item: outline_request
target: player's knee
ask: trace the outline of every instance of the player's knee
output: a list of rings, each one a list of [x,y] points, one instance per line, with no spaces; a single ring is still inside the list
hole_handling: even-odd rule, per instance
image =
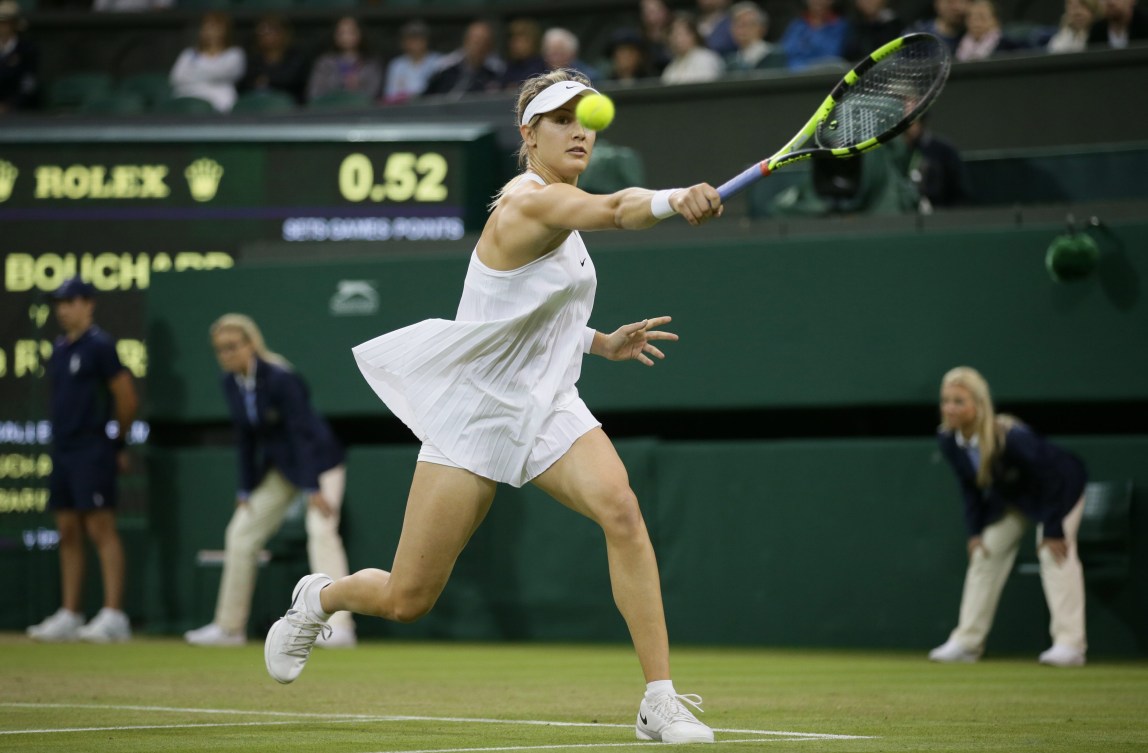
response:
[[[392,593],[393,598],[390,611],[391,619],[401,623],[411,623],[420,619],[429,613],[437,600],[438,594],[424,589],[403,589]]]
[[[599,522],[607,536],[619,538],[632,538],[644,535],[645,526],[636,495],[626,486],[608,490],[600,508]]]

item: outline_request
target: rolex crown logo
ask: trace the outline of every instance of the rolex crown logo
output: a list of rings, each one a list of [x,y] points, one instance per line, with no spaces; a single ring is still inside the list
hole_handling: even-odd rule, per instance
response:
[[[223,166],[209,158],[200,158],[189,165],[184,172],[193,199],[198,202],[206,202],[212,200],[215,196],[224,172]]]
[[[11,196],[19,171],[15,165],[5,160],[0,160],[0,203],[4,202]]]

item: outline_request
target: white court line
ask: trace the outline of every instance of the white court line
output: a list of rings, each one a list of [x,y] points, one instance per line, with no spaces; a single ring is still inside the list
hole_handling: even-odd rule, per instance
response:
[[[636,741],[626,743],[602,743],[564,744],[470,748],[454,748],[395,751],[387,751],[378,753],[492,753],[502,751],[550,750],[561,749],[598,748],[621,747],[635,747],[650,746],[651,742]],[[784,742],[781,739],[772,740],[756,738],[725,740],[715,740],[715,744],[759,743],[777,742]],[[793,740],[783,740],[788,743]],[[813,741],[812,737],[807,741]]]
[[[367,715],[355,714],[226,709],[213,709],[133,705],[0,702],[0,707],[28,708],[92,709],[224,715],[289,717],[300,721],[157,725],[89,728],[72,728],[0,731],[0,734],[16,734],[106,730],[111,731],[136,729],[183,728],[199,726],[251,726],[301,723],[314,720],[337,722],[348,721],[377,722],[425,721],[438,723],[501,724],[532,726],[614,728],[629,729],[631,724],[594,723],[536,720],[420,716],[410,715]],[[872,736],[864,736],[765,730],[730,729],[714,728],[715,732],[761,736],[783,737],[791,739],[840,740],[873,739]],[[484,750],[510,750],[518,748],[493,748]],[[411,751],[410,753],[431,753],[428,751]],[[448,749],[452,751],[460,751],[468,749]]]

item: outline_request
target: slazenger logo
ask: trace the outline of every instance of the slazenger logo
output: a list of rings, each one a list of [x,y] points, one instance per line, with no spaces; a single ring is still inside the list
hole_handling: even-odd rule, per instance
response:
[[[343,280],[338,282],[338,288],[330,300],[329,308],[332,315],[337,316],[353,316],[370,315],[376,313],[379,307],[379,297],[372,281],[360,280]]]

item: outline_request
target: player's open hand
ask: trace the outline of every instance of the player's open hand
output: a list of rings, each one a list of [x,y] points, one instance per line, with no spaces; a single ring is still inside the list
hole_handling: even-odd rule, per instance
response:
[[[671,316],[661,316],[625,325],[605,337],[599,355],[613,361],[636,360],[647,366],[654,366],[654,361],[650,358],[665,359],[665,354],[652,343],[659,340],[674,341],[679,339],[677,334],[660,331],[655,329],[672,321]]]
[[[722,215],[724,208],[721,197],[715,188],[706,183],[702,183],[674,192],[670,198],[671,207],[675,210],[692,225],[697,226],[711,219]]]

